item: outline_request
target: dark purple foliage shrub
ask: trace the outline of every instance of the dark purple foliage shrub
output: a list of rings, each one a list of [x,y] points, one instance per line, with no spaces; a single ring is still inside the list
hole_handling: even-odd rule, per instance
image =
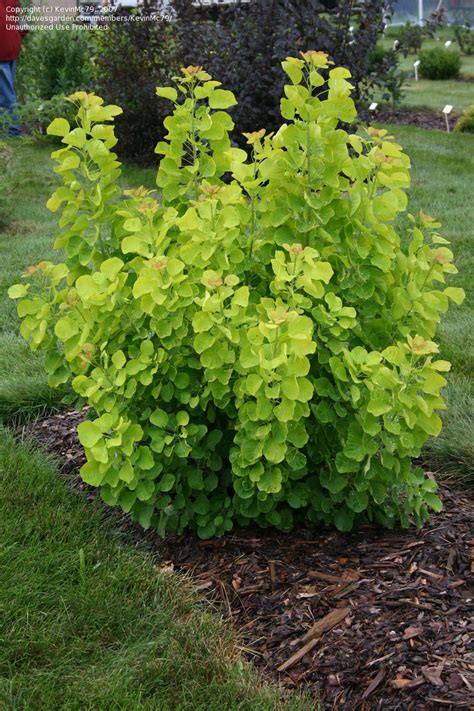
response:
[[[93,88],[107,100],[123,107],[124,113],[116,119],[116,125],[120,148],[120,157],[139,163],[149,162],[157,141],[162,137],[163,121],[169,110],[169,102],[156,96],[156,87],[169,82],[170,77],[176,74],[182,64],[175,37],[175,29],[169,22],[163,21],[148,22],[111,22],[108,29],[97,34],[99,44],[96,61],[97,73]]]
[[[336,4],[317,0],[252,0],[218,8],[196,8],[190,0],[175,0],[174,5],[178,16],[177,31],[185,64],[202,65],[215,77],[234,92],[239,102],[233,116],[239,131],[247,131],[264,127],[270,130],[276,126],[279,114],[279,102],[285,77],[279,63],[288,55],[298,56],[298,52],[310,49],[326,52],[337,66],[344,66],[350,69],[356,90],[355,95],[356,101],[367,97],[371,88],[368,72],[369,54],[382,34],[387,8],[381,0],[367,0],[363,3],[356,3],[352,0],[342,0]]]
[[[326,52],[335,65],[350,68],[355,89],[355,98],[359,103],[368,98],[377,81],[377,72],[369,69],[369,56],[381,35],[391,1],[367,0],[363,3],[346,0],[337,2],[314,0],[253,0],[221,6],[197,6],[190,0],[172,0],[174,20],[170,22],[112,23],[111,29],[104,33],[99,69],[98,93],[124,108],[124,114],[117,123],[122,155],[141,161],[149,157],[156,142],[164,137],[160,133],[166,110],[165,102],[155,96],[155,86],[167,83],[181,66],[194,65],[202,66],[237,96],[238,104],[232,114],[236,127],[232,138],[239,143],[242,131],[252,131],[264,127],[271,132],[278,124],[280,99],[285,78],[280,63],[285,57],[310,49]]]

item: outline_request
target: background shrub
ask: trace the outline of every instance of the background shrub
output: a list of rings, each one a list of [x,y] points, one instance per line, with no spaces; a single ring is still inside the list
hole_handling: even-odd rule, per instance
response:
[[[425,28],[417,24],[409,22],[407,22],[397,30],[397,37],[400,44],[400,49],[407,54],[416,54],[419,52],[426,37],[426,32]]]
[[[419,55],[420,63],[420,76],[425,79],[436,80],[440,80],[455,79],[459,78],[461,67],[461,56],[458,52],[440,47],[428,50],[422,50]]]
[[[79,89],[87,88],[93,82],[95,45],[95,33],[71,27],[67,30],[36,30],[29,33],[24,40],[19,59],[17,77],[18,113],[22,129],[27,133],[36,137],[45,134],[47,127],[53,118],[59,114],[66,116],[71,116],[71,105],[65,100],[65,96]]]
[[[445,18],[445,9],[441,7],[431,13],[428,19],[424,20],[422,26],[416,23],[406,22],[402,27],[397,29],[397,38],[399,42],[399,50],[403,52],[405,56],[408,54],[418,54],[425,40],[434,37],[438,29],[443,25]]]
[[[397,216],[406,209],[410,161],[387,131],[370,128],[359,136],[343,130],[356,116],[349,70],[330,66],[326,54],[312,50],[282,64],[288,79],[281,104],[283,125],[272,135],[261,129],[247,134],[247,152],[231,145],[233,96],[200,67],[184,67],[176,86],[157,89],[158,96],[170,101],[174,111],[165,119],[166,137],[157,144],[159,198],[144,188],[121,191],[112,120],[122,112],[92,94],[76,93],[77,123],[55,118],[47,131],[61,138],[64,148],[53,155],[64,181],[48,202],[49,209],[62,211],[56,248],[64,250],[66,263],[41,262],[27,270],[23,281],[8,290],[18,303],[22,334],[35,350],[43,347],[51,387],[70,381],[77,395],[91,406],[91,418],[78,427],[87,460],[80,473],[86,483],[100,487],[105,502],[119,505],[145,527],[154,526],[160,534],[193,528],[204,538],[225,533],[236,523],[290,529],[294,522],[333,524],[345,531],[362,521],[377,521],[385,525],[419,523],[440,506],[435,483],[412,465],[428,436],[439,434],[446,361],[438,360],[433,336],[450,300],[461,303],[463,290],[445,286],[445,278],[456,271],[438,223],[426,214],[408,218],[406,234],[399,235]]]
[[[39,30],[29,33],[24,40],[18,64],[17,89],[20,102],[35,100],[49,100],[56,95],[64,95],[86,87],[91,83],[94,68],[93,61],[95,52],[94,33],[80,30],[73,27],[67,30]]]
[[[474,54],[474,32],[471,28],[469,24],[461,25],[455,26],[454,31],[455,37],[457,41],[462,53],[466,55],[470,55]]]
[[[474,105],[464,111],[463,113],[456,123],[454,129],[455,132],[459,132],[474,133]]]
[[[59,114],[72,121],[74,113],[74,108],[63,94],[58,94],[49,99],[43,99],[33,98],[26,100],[19,105],[18,112],[22,129],[27,133],[35,138],[46,136],[46,129],[53,119]]]

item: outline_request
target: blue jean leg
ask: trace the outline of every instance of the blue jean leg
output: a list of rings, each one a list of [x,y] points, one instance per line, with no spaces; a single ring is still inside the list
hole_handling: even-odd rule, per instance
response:
[[[0,112],[9,114],[7,121],[8,133],[11,136],[17,136],[22,134],[16,109],[17,105],[14,83],[16,72],[16,61],[4,61],[0,63]],[[0,119],[3,126],[4,122],[3,115]]]

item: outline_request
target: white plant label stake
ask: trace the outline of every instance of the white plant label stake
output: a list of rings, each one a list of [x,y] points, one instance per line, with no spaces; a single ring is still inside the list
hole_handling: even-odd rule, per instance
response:
[[[369,107],[369,111],[374,114],[377,108],[378,104],[377,102],[373,102]]]
[[[453,41],[449,40],[445,42],[445,47],[448,48],[451,46],[452,42]]]
[[[417,81],[419,80],[419,76],[418,69],[421,63],[421,60],[416,60],[414,63],[415,76],[415,80]]]
[[[443,108],[443,114],[445,115],[446,127],[447,132],[450,133],[449,116],[453,108],[453,106],[448,104]]]

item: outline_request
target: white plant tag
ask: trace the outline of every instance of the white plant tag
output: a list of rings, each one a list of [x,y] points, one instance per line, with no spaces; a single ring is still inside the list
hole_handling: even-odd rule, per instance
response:
[[[449,134],[450,132],[449,116],[453,108],[453,106],[448,104],[443,108],[443,114],[445,115],[446,129]]]
[[[420,60],[416,60],[413,65],[415,70],[415,80],[417,81],[419,80],[418,69],[421,63],[421,61]]]

